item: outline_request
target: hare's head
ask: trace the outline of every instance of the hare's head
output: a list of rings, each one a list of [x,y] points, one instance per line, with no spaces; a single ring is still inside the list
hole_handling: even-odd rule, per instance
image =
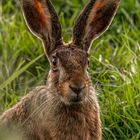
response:
[[[91,42],[101,35],[108,27],[110,24],[119,4],[119,0],[90,0],[80,15],[76,22],[74,27],[72,40],[69,44],[64,44],[62,39],[61,28],[58,17],[50,1],[48,0],[22,0],[22,4],[24,16],[27,24],[30,30],[33,34],[41,39],[43,43],[43,47],[51,65],[51,69],[49,73],[49,77],[48,81],[53,85],[53,87],[57,89],[58,96],[66,103],[77,102],[84,100],[84,97],[89,94],[89,88],[91,85],[87,70],[88,68],[88,53],[90,49]]]

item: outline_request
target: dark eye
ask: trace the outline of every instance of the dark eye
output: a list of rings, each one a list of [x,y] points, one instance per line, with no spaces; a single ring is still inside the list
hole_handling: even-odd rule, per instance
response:
[[[53,57],[51,61],[52,65],[52,69],[55,73],[58,69],[57,68],[57,58],[55,57]]]
[[[56,58],[52,58],[52,65],[55,66],[57,65],[57,62]]]
[[[90,63],[90,62],[88,59],[88,67]]]

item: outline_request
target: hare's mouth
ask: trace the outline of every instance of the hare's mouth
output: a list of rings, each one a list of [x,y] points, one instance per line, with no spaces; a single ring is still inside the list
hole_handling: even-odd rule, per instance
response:
[[[78,96],[76,97],[73,98],[73,100],[72,98],[70,102],[73,103],[79,103],[83,101],[83,98]]]
[[[84,98],[85,93],[83,92],[82,92],[78,94],[77,94],[73,92],[69,93],[71,94],[71,97],[70,102],[79,103],[77,102],[81,102],[85,99]]]
[[[69,82],[67,82],[63,83],[63,84],[59,86],[59,94],[61,97],[61,101],[67,104],[75,103],[79,103],[84,101],[85,97],[87,94],[88,90],[88,86],[84,84],[80,84],[77,86],[76,84],[72,84],[70,83],[69,85]]]
[[[64,104],[69,105],[76,104],[80,104],[84,102],[84,98],[78,97],[69,99],[63,98],[61,98],[61,100]]]
[[[85,99],[86,93],[85,92],[77,94],[76,94],[71,91],[69,91],[66,96],[66,93],[64,97],[62,94],[61,99],[61,101],[65,103],[66,104],[77,104],[82,103]]]

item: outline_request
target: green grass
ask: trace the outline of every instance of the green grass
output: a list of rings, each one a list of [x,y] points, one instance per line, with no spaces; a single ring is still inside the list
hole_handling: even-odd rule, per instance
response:
[[[127,2],[122,0],[116,17],[108,31],[101,37],[93,43],[92,51],[90,59],[90,72],[94,85],[97,90],[101,108],[101,114],[103,125],[103,129],[105,140],[140,140],[140,1],[136,0],[127,0]],[[0,112],[2,112],[17,102],[21,96],[25,95],[30,90],[37,85],[44,83],[49,67],[48,62],[41,47],[41,42],[28,32],[24,22],[20,7],[19,2],[15,0],[4,0],[0,5]],[[88,0],[69,0],[65,1],[59,0],[53,0],[61,21],[63,28],[63,35],[66,42],[70,39],[72,32],[72,28],[76,17],[86,2]]]

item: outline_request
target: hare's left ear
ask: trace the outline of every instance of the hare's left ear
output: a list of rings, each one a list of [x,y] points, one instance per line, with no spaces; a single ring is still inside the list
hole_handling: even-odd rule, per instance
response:
[[[47,55],[50,55],[52,51],[54,51],[59,45],[63,44],[62,42],[61,29],[61,25],[60,25],[58,17],[52,4],[50,0],[21,0],[22,7],[25,19],[28,26],[31,31],[34,35],[38,37],[43,41],[45,49]]]
[[[120,0],[90,0],[89,2],[83,11],[80,15],[75,24],[73,34],[73,38],[72,43],[80,47],[86,51],[88,51],[89,48],[92,41],[93,40],[100,36],[109,26],[110,25],[113,18],[115,14],[119,4]]]

